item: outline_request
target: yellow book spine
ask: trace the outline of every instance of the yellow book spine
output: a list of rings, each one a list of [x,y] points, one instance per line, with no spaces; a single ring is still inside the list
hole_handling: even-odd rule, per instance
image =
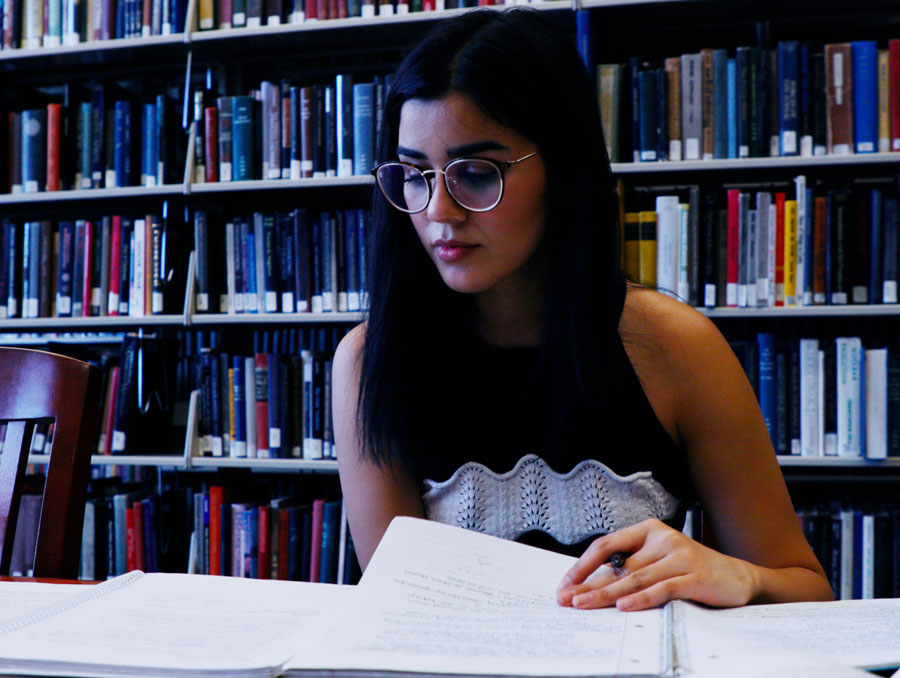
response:
[[[657,282],[657,213],[653,211],[639,212],[639,282],[651,286],[655,286]]]
[[[793,200],[785,201],[784,238],[784,284],[785,306],[791,306],[796,305],[797,245],[797,202]]]
[[[624,218],[624,244],[623,269],[625,273],[630,279],[635,281],[639,280],[640,272],[639,226],[639,215],[635,212],[627,212]]]
[[[878,152],[889,152],[891,144],[890,123],[890,84],[889,49],[878,50]]]
[[[198,25],[201,30],[215,29],[214,4],[213,0],[199,0],[198,5]]]

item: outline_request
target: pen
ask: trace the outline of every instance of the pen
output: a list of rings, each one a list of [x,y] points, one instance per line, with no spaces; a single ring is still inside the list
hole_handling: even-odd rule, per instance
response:
[[[621,569],[624,565],[627,558],[627,554],[623,552],[617,551],[610,555],[606,563],[614,569],[617,570]]]

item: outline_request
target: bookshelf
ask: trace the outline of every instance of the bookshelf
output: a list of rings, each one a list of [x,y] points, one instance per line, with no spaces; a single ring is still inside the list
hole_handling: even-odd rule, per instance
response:
[[[190,118],[190,93],[203,88],[207,69],[214,73],[214,95],[238,95],[255,86],[273,62],[284,61],[273,73],[296,71],[296,80],[322,81],[339,73],[359,74],[363,79],[392,70],[404,48],[416,39],[430,22],[465,11],[459,9],[388,16],[356,17],[274,26],[197,30],[193,4],[183,33],[30,49],[0,50],[0,71],[18,86],[44,87],[55,79],[100,77],[146,79],[162,68],[182,88],[178,114]],[[574,32],[574,9],[590,12],[595,63],[625,62],[633,56],[658,65],[665,58],[712,47],[729,49],[756,42],[755,25],[760,20],[770,21],[772,43],[793,38],[819,43],[900,37],[900,12],[872,0],[853,3],[828,2],[810,18],[804,2],[749,2],[719,3],[690,0],[550,0],[528,4]],[[180,212],[247,212],[247,205],[274,205],[274,211],[302,206],[321,211],[344,201],[363,208],[374,183],[370,175],[200,183],[194,173],[193,137],[176,125],[186,154],[167,184],[0,195],[0,217],[58,219],[72,204],[96,217],[135,205],[138,213],[159,211],[167,201],[172,225],[190,244],[192,224]],[[191,255],[183,283],[170,302],[176,309],[161,315],[73,318],[0,318],[0,334],[23,333],[20,345],[40,345],[40,334],[53,333],[52,345],[81,349],[107,345],[116,338],[78,337],[77,333],[147,331],[173,338],[189,333],[217,333],[225,343],[234,338],[246,352],[252,333],[296,329],[313,334],[321,328],[344,330],[363,319],[362,312],[298,313],[203,313],[196,310],[196,257]],[[667,185],[789,183],[796,174],[850,178],[895,175],[900,167],[900,153],[613,163],[612,170],[628,188]],[[900,304],[859,304],[843,306],[797,306],[777,308],[701,308],[732,340],[773,328],[840,327],[886,323],[894,331]],[[242,458],[199,456],[193,431],[198,415],[196,398],[190,398],[183,453],[94,456],[95,467],[129,466],[157,471],[240,472],[333,476],[337,469],[334,460]],[[822,486],[843,482],[846,471],[863,473],[865,482],[900,476],[900,459],[877,460],[779,455],[778,462],[791,482],[808,474]],[[32,455],[31,463],[41,464],[42,455]]]

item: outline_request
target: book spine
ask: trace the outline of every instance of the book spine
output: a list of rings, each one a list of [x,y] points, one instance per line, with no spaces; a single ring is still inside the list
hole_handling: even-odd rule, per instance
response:
[[[862,455],[860,435],[861,415],[861,389],[860,360],[861,343],[859,338],[838,337],[836,341],[837,379],[837,397],[838,417],[837,421],[838,455],[846,457],[858,457]]]
[[[232,98],[233,105],[232,112],[233,164],[233,180],[238,181],[253,179],[253,141],[254,111],[252,96],[236,96]]]
[[[886,459],[888,455],[888,434],[887,427],[888,405],[888,352],[886,348],[879,348],[865,350],[865,376],[864,381],[865,395],[866,441],[865,456],[870,459]]]
[[[855,41],[851,43],[853,108],[853,127],[854,149],[856,153],[875,153],[878,149],[878,58],[877,43],[871,39],[864,41]]]
[[[827,113],[826,119],[827,125],[828,150],[829,154],[844,155],[853,153],[853,135],[854,131],[851,47],[849,43],[825,45],[826,89]]]
[[[778,44],[778,66],[779,96],[778,103],[780,122],[780,156],[791,156],[799,154],[798,133],[798,82],[799,76],[798,41],[785,41]]]
[[[64,221],[59,223],[59,246],[57,272],[58,277],[56,305],[57,317],[70,317],[72,313],[73,269],[75,226],[73,221]],[[4,296],[0,294],[0,304]]]
[[[213,182],[218,182],[220,179],[219,173],[220,169],[219,150],[220,145],[219,141],[218,108],[214,107],[208,107],[204,109],[204,132],[205,136],[204,149],[206,159],[204,180],[208,183]]]
[[[702,145],[702,58],[700,54],[687,54],[681,56],[681,86],[682,100],[681,104],[682,120],[682,135],[684,155],[684,160],[697,160],[701,158]]]

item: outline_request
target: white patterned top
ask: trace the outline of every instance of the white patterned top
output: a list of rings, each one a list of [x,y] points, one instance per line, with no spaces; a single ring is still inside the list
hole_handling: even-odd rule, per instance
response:
[[[600,462],[592,459],[582,461],[566,474],[555,472],[540,456],[529,454],[522,457],[511,470],[499,475],[480,463],[469,462],[461,466],[445,483],[426,479],[423,500],[426,518],[513,540],[528,532],[537,530],[548,534],[561,544],[571,545],[636,523],[648,518],[671,519],[676,513],[680,502],[647,472],[639,472],[622,477]]]

